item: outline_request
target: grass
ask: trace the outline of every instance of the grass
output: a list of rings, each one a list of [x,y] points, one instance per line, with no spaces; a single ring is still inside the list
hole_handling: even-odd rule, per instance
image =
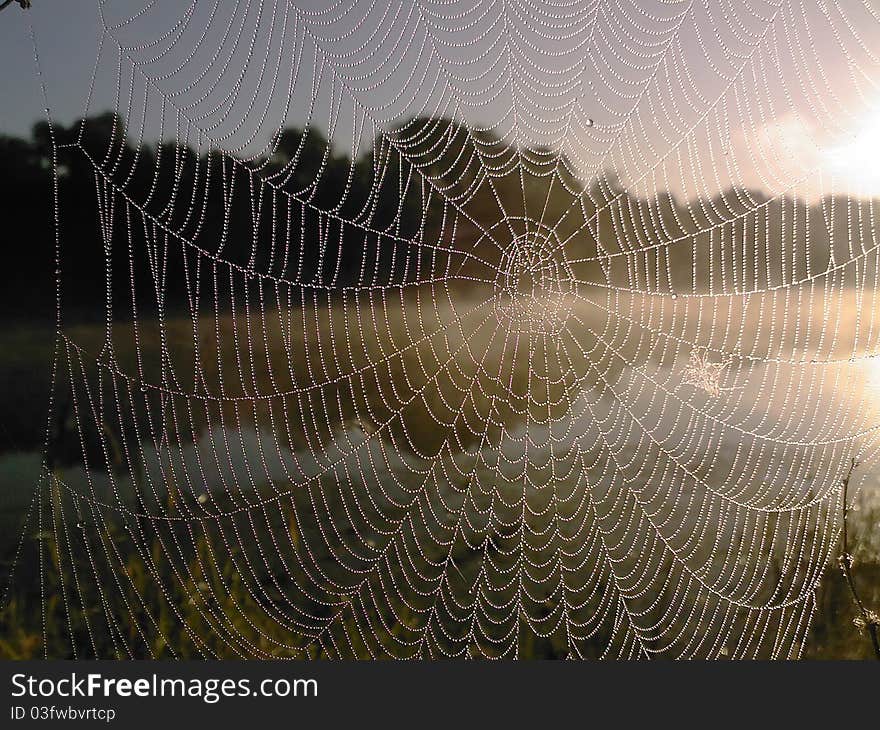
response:
[[[41,607],[46,611],[50,655],[149,656],[267,656],[368,655],[412,650],[428,623],[449,633],[447,650],[474,652],[457,616],[432,614],[430,590],[441,573],[448,575],[448,592],[467,604],[474,585],[501,585],[517,566],[520,536],[497,526],[519,524],[522,484],[541,485],[558,470],[578,465],[564,454],[578,448],[597,463],[555,484],[562,497],[584,494],[622,504],[622,516],[600,520],[612,541],[632,540],[626,521],[641,519],[635,493],[648,505],[690,496],[676,473],[652,474],[639,466],[664,462],[664,454],[649,439],[625,443],[636,416],[656,427],[662,442],[693,452],[692,473],[717,485],[734,472],[758,495],[761,476],[775,464],[807,485],[827,478],[828,454],[773,450],[754,462],[738,463],[738,443],[702,444],[692,441],[701,424],[650,393],[677,388],[673,367],[685,354],[674,337],[695,341],[717,317],[730,323],[724,335],[702,343],[720,350],[742,349],[758,358],[804,346],[827,321],[827,302],[805,307],[798,338],[784,342],[756,337],[766,320],[732,300],[721,311],[693,302],[598,296],[577,306],[566,334],[551,338],[506,337],[484,295],[420,288],[393,299],[359,293],[198,317],[182,315],[115,323],[109,333],[99,325],[73,324],[65,328],[58,362],[57,421],[52,427],[52,454],[58,471],[88,460],[93,472],[132,489],[119,505],[107,490],[104,508],[46,482],[42,486],[43,532],[30,525],[3,620],[1,654],[17,658],[42,652]],[[604,595],[613,581],[602,559],[581,557],[600,543],[576,545],[577,529],[561,529],[566,555],[534,569],[528,610],[540,632],[522,630],[503,607],[517,591],[511,587],[485,594],[485,622],[497,622],[497,637],[515,629],[523,656],[560,656],[568,650],[559,628],[559,571],[567,570],[566,582]],[[174,448],[209,438],[209,424],[226,432],[271,432],[284,462],[327,474],[302,489],[282,479],[256,479],[249,487],[221,489],[203,506]],[[52,348],[51,327],[4,331],[1,370],[18,385],[3,390],[1,408],[24,450],[42,442]],[[861,645],[834,568],[823,577],[806,657],[860,657]],[[560,554],[556,542],[541,547],[541,535],[554,534],[553,491],[528,490],[529,553],[538,561]],[[679,394],[704,410],[735,421],[736,409],[782,421],[796,409],[790,400],[766,399],[757,409],[744,397],[714,404],[699,394]],[[384,603],[374,600],[404,578],[396,567],[416,545],[424,556],[425,598]],[[486,523],[471,525],[471,549],[450,550],[450,535],[462,508],[474,519],[494,515],[498,539],[482,548],[477,538]],[[804,386],[802,371],[773,364],[757,374],[738,362],[731,373],[761,395],[770,372],[784,395],[787,381]],[[161,435],[164,481],[154,497],[136,457],[150,434]],[[710,524],[724,524],[718,505],[707,500],[702,537],[691,557],[698,565],[713,555]],[[776,566],[780,595],[807,575],[783,550]],[[767,522],[753,527],[779,539],[761,547],[770,565],[792,526]],[[577,642],[582,655],[598,655],[611,637],[600,627]],[[863,555],[853,569],[858,580],[877,587],[877,555]],[[553,459],[532,448],[525,463],[525,421],[531,438],[544,444],[560,438]],[[775,297],[762,308],[764,318],[790,318],[790,300]],[[637,608],[650,613],[653,599],[666,596],[665,578],[649,585]],[[618,446],[613,471],[630,479],[628,493],[608,473],[605,440]],[[570,612],[587,625],[592,614],[612,610],[595,599]],[[617,565],[618,572],[639,568],[640,555],[635,542]],[[410,513],[424,516],[425,534],[398,529]],[[352,422],[373,438],[365,451],[352,442]],[[716,624],[709,618],[691,631],[712,643]],[[378,632],[383,646],[351,638],[362,634],[365,622]],[[132,517],[137,510],[186,518],[166,522]],[[576,498],[577,510],[563,516],[577,525],[589,508]],[[574,434],[553,429],[561,416],[575,420]],[[312,462],[329,452],[338,458],[333,469]],[[747,534],[722,535],[746,551]],[[644,374],[624,374],[623,360],[640,365]],[[650,568],[680,578],[671,563]],[[710,606],[697,600],[693,610],[710,615]],[[485,641],[478,651],[491,654],[501,650]],[[45,602],[38,594],[41,554]],[[675,307],[687,306],[689,317],[674,316]],[[733,623],[745,633],[751,628],[744,618]],[[660,640],[646,640],[649,649],[662,650]],[[717,455],[710,464],[698,449]],[[614,405],[627,402],[632,415]]]

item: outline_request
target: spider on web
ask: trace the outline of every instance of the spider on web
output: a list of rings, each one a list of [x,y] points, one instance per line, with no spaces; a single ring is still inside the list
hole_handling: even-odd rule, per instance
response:
[[[690,385],[703,390],[713,396],[719,396],[722,390],[720,382],[723,371],[728,363],[722,362],[711,362],[708,351],[704,348],[696,348],[690,352],[689,361],[682,373],[681,385]]]

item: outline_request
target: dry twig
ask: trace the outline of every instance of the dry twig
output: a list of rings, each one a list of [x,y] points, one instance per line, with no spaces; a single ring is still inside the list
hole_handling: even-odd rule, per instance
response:
[[[877,613],[866,608],[857,590],[852,572],[853,558],[849,551],[848,542],[848,515],[849,511],[847,500],[848,488],[852,474],[857,465],[856,460],[853,456],[848,472],[842,481],[842,553],[839,558],[839,563],[859,613],[854,622],[860,630],[865,629],[870,637],[876,658],[880,661],[880,640],[878,640],[878,617]]]

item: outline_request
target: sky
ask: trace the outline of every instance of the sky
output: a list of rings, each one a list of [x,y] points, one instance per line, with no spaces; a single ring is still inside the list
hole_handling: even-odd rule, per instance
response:
[[[687,199],[698,199],[735,185],[783,194],[793,187],[806,198],[837,189],[880,196],[880,60],[880,27],[875,0],[835,3],[825,15],[811,4],[757,0],[733,3],[586,0],[575,5],[474,0],[373,3],[367,0],[268,0],[246,3],[236,0],[35,0],[29,12],[12,5],[0,14],[0,61],[3,65],[0,133],[25,135],[47,104],[53,119],[65,125],[82,115],[117,108],[130,123],[129,136],[217,146],[243,158],[263,151],[279,126],[314,124],[330,135],[339,151],[359,155],[378,130],[393,127],[415,114],[458,116],[521,145],[541,145],[564,153],[585,180],[612,168],[634,191],[644,195],[666,188]]]

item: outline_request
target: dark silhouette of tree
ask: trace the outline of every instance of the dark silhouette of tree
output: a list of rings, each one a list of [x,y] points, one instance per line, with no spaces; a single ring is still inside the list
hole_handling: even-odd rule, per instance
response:
[[[230,286],[257,288],[277,279],[285,301],[295,304],[314,291],[426,281],[455,271],[482,279],[491,278],[510,237],[503,222],[521,217],[549,222],[573,258],[586,260],[572,265],[577,280],[628,286],[634,277],[659,291],[721,291],[722,282],[746,290],[814,277],[852,256],[852,247],[870,234],[870,220],[854,200],[830,197],[811,205],[785,197],[770,199],[756,190],[727,190],[700,204],[684,204],[665,191],[648,200],[631,196],[609,170],[584,187],[567,160],[540,148],[513,149],[492,135],[444,118],[416,118],[377,138],[357,160],[338,153],[320,130],[288,128],[275,137],[270,154],[248,163],[212,150],[198,151],[180,143],[133,144],[122,118],[107,112],[65,126],[36,123],[29,139],[0,136],[6,262],[13,272],[2,294],[7,319],[46,318],[54,314],[53,278],[56,237],[53,210],[54,173],[57,177],[62,310],[67,321],[105,318],[108,297],[116,319],[129,319],[139,312],[214,306],[214,287],[223,306],[233,306]],[[723,238],[716,233],[721,222],[729,233]]]

